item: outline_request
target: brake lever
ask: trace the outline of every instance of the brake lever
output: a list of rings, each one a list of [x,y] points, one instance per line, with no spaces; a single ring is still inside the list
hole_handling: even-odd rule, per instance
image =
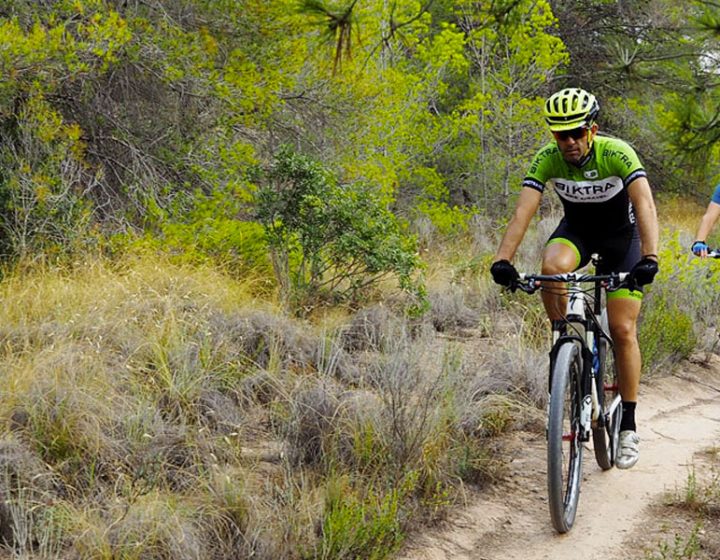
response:
[[[513,292],[518,289],[528,294],[533,294],[539,289],[540,285],[531,279],[524,281],[517,279],[511,288]]]

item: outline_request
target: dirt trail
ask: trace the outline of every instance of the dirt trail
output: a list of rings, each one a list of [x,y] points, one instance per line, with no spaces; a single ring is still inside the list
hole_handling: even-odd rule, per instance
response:
[[[597,467],[591,447],[585,450],[584,473],[578,513],[572,532],[559,536],[551,526],[547,505],[545,482],[545,439],[537,434],[518,434],[513,439],[513,459],[507,480],[488,491],[470,498],[468,506],[450,516],[441,528],[434,529],[415,539],[398,557],[403,560],[560,560],[581,557],[585,560],[644,558],[631,536],[652,518],[646,508],[666,491],[684,487],[695,453],[720,444],[720,358],[713,355],[703,364],[687,362],[674,375],[642,384],[637,414],[641,446],[640,460],[634,468],[626,471],[614,469],[604,472]]]

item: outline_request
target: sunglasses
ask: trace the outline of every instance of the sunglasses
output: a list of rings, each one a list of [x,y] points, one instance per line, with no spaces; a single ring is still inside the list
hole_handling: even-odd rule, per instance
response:
[[[578,140],[583,138],[587,135],[588,127],[584,126],[573,129],[562,131],[553,131],[554,137],[558,140],[565,141],[571,138],[575,140]]]

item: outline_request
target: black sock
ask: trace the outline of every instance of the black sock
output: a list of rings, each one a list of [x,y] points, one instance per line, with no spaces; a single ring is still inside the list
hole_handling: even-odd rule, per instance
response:
[[[620,428],[620,431],[629,430],[636,431],[635,416],[636,402],[622,401],[622,416]]]

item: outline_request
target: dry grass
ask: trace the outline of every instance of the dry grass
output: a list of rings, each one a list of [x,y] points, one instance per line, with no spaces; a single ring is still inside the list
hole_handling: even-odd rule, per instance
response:
[[[547,393],[547,327],[538,298],[500,292],[487,273],[498,236],[489,223],[478,220],[471,236],[435,254],[428,268],[430,310],[423,318],[406,318],[402,303],[390,298],[358,310],[334,309],[300,323],[283,315],[273,301],[258,298],[254,279],[235,279],[211,268],[179,266],[160,259],[129,259],[115,264],[97,260],[61,270],[40,268],[10,271],[0,286],[0,434],[0,547],[19,558],[241,558],[274,559],[388,557],[418,520],[435,520],[463,495],[464,484],[486,484],[504,475],[500,442],[505,430],[537,428]],[[543,239],[554,226],[553,219],[541,220],[518,259],[519,269],[536,270]]]
[[[208,268],[178,266],[162,260],[131,259],[122,263],[90,262],[63,269],[40,268],[9,271],[0,287],[0,374],[3,378],[0,412],[4,445],[0,445],[1,490],[4,547],[18,556],[52,558],[273,558],[386,556],[401,543],[403,531],[422,510],[437,515],[460,494],[460,481],[479,482],[491,479],[501,469],[492,451],[485,450],[482,438],[468,437],[462,426],[468,373],[459,348],[439,341],[434,333],[478,328],[482,320],[477,289],[439,290],[432,295],[433,311],[422,320],[407,321],[400,307],[380,306],[328,316],[324,322],[300,323],[283,316],[271,302],[255,299],[252,279],[245,283]]]
[[[720,553],[720,539],[718,531],[720,527],[720,476],[717,471],[720,463],[716,449],[711,449],[697,457],[697,463],[690,465],[684,485],[665,495],[663,500],[651,508],[652,522],[646,524],[641,538],[638,539],[638,553],[634,556],[646,560],[714,560]]]
[[[37,547],[49,530],[39,521],[42,517],[17,514],[38,511],[33,502],[54,503],[53,510],[72,511],[71,522],[52,526],[63,534],[56,539],[81,557],[149,557],[147,551],[163,550],[162,557],[185,558],[213,557],[220,548],[244,548],[242,503],[245,498],[241,479],[224,488],[218,508],[216,469],[244,465],[240,448],[257,435],[250,430],[251,416],[242,406],[243,380],[260,362],[264,366],[312,361],[317,351],[307,351],[299,358],[290,354],[303,348],[293,337],[298,330],[280,320],[259,320],[271,315],[272,306],[253,299],[253,288],[209,269],[176,267],[165,262],[139,260],[117,266],[98,261],[69,270],[35,270],[10,274],[0,288],[3,297],[0,370],[4,378],[0,414],[15,452],[5,456],[5,473],[39,472],[31,478],[8,477],[2,494],[13,497],[14,531],[4,539],[16,550]],[[252,342],[238,347],[244,336]]]
[[[665,227],[671,225],[672,229],[683,232],[683,237],[689,239],[693,239],[706,208],[706,205],[701,204],[694,200],[686,198],[680,198],[676,196],[661,197],[658,201],[658,219],[661,225]]]

